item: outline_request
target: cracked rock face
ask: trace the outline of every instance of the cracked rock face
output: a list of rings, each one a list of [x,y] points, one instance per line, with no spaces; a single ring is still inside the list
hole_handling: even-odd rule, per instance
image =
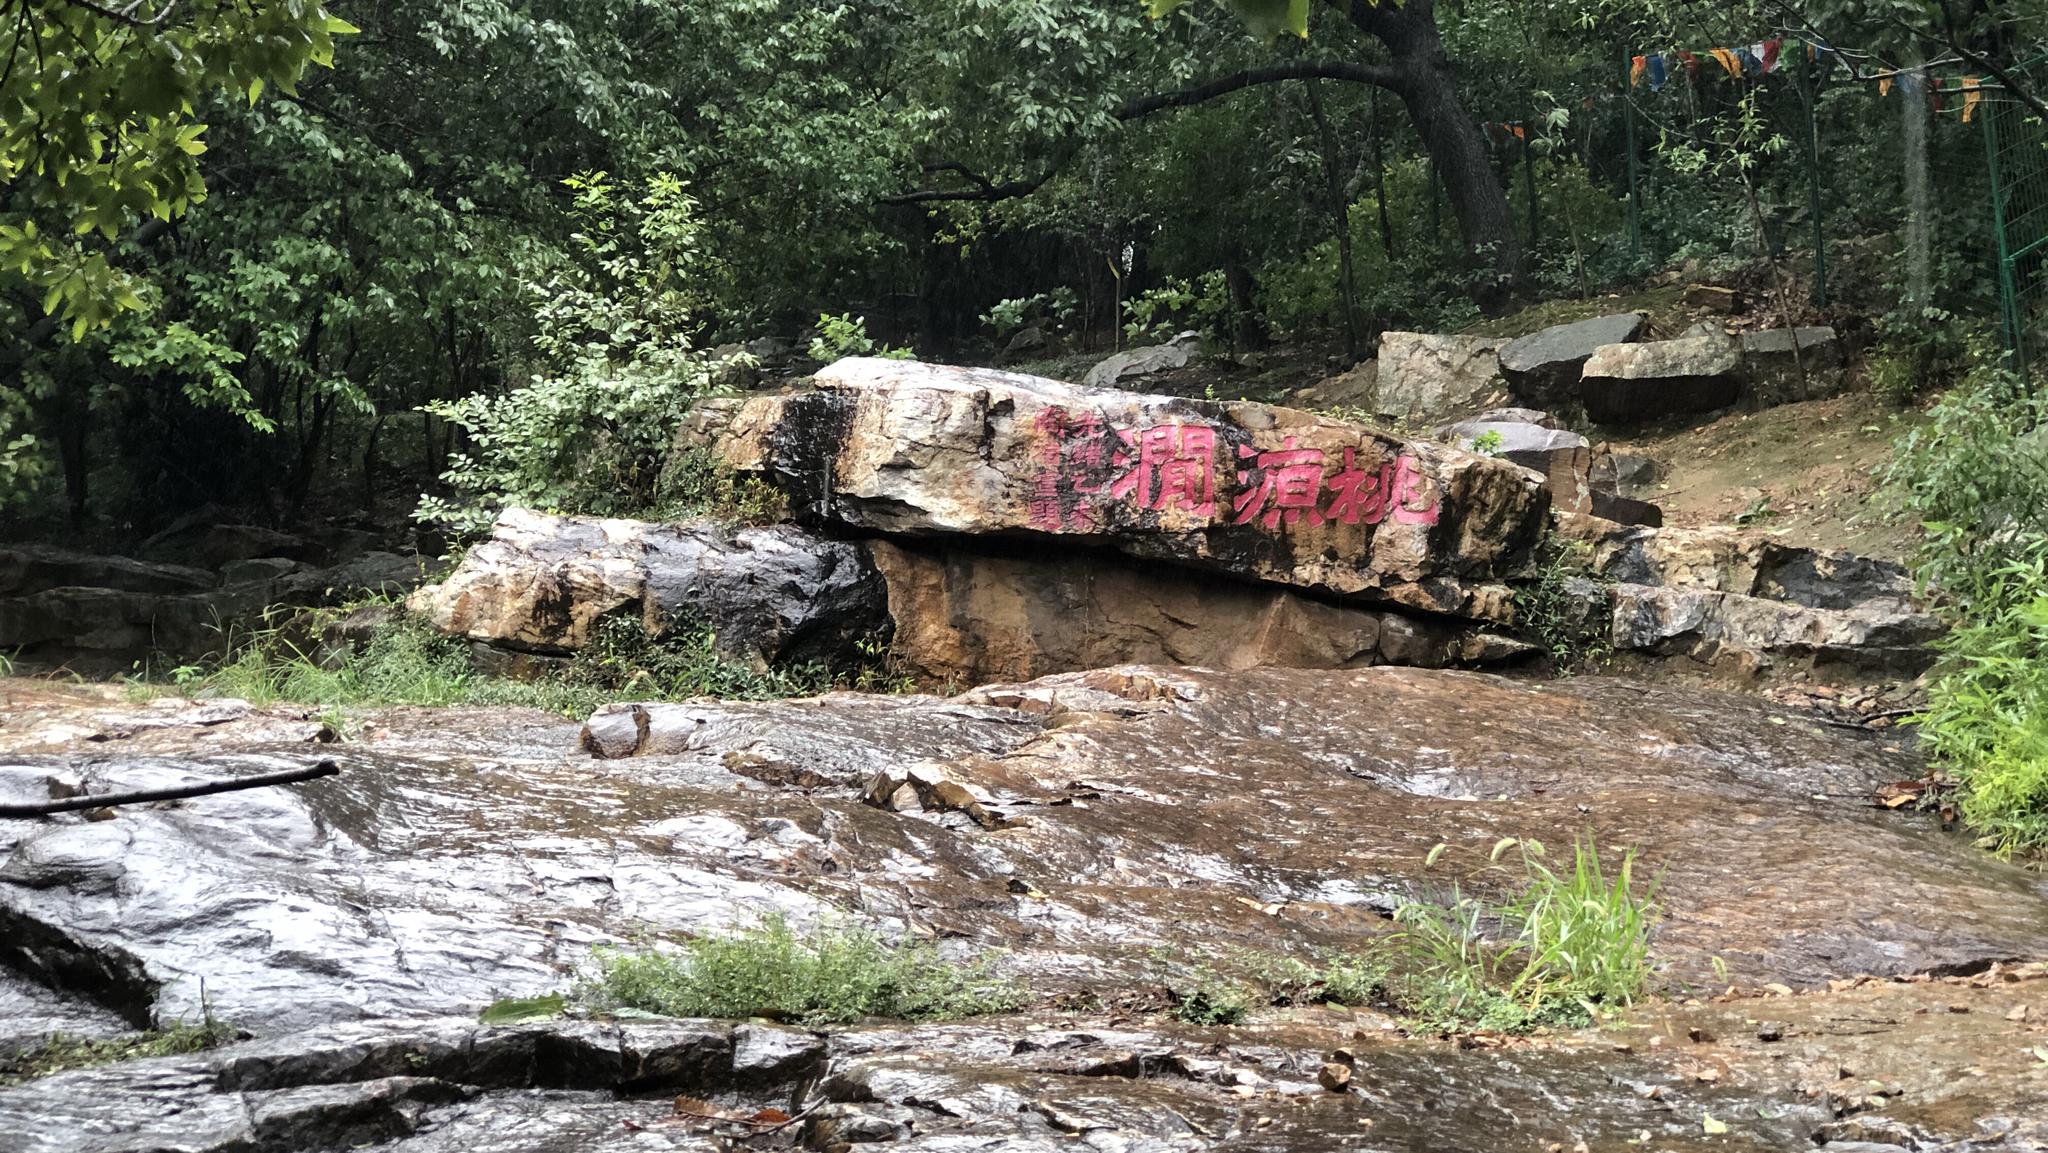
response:
[[[1526,562],[1544,527],[1549,501],[1534,478],[1500,461],[1291,409],[1093,390],[1008,372],[852,357],[819,372],[813,392],[753,398],[736,414],[718,444],[725,465],[774,479],[813,521],[887,535],[954,535],[1057,539],[1066,547],[1096,547],[1265,582],[1475,619],[1500,620],[1507,610],[1502,579]]]

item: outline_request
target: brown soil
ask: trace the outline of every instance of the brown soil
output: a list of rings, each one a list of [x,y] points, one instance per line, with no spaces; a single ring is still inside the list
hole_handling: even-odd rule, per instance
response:
[[[1888,516],[1879,495],[1878,470],[1889,460],[1891,443],[1917,421],[1917,415],[1888,409],[1861,391],[1826,400],[1797,403],[1757,412],[1732,412],[1697,426],[1648,431],[1607,442],[1613,451],[1650,457],[1666,465],[1666,475],[1654,491],[1641,495],[1662,507],[1666,525],[1682,527],[1741,524],[1781,537],[1790,545],[1846,549],[1864,555],[1902,560],[1914,531],[1909,524]]]

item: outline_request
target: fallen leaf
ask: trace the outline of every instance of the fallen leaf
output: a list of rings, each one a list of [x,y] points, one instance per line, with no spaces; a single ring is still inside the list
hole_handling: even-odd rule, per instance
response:
[[[565,999],[560,993],[537,997],[500,999],[489,1006],[480,1014],[480,1022],[486,1024],[506,1024],[550,1018],[559,1016],[565,1011]]]
[[[1714,1118],[1708,1113],[1702,1112],[1702,1130],[1705,1135],[1723,1135],[1729,1132],[1727,1124]]]

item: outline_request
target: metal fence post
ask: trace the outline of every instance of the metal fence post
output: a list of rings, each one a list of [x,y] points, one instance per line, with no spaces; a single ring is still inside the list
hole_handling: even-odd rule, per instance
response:
[[[1624,111],[1629,197],[1628,226],[1632,262],[1640,263],[1642,257],[1641,244],[1641,205],[1635,121],[1630,87],[1632,80],[1628,55],[1624,50],[1623,59],[1623,84],[1621,95]]]

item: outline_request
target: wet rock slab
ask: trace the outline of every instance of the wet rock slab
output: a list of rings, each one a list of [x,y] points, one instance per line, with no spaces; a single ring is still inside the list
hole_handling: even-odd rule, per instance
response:
[[[1169,955],[1356,947],[1402,898],[1500,888],[1486,852],[1503,835],[1639,846],[1665,910],[1652,942],[1660,985],[1822,988],[1854,973],[1979,972],[1990,960],[2048,952],[2048,897],[2038,876],[1984,857],[1924,818],[1871,805],[1873,788],[1918,773],[1915,756],[1882,738],[1719,694],[1585,678],[1553,686],[1426,670],[1216,672],[1131,666],[935,697],[619,706],[575,725],[510,709],[369,712],[337,778],[82,818],[0,822],[0,961],[58,992],[0,999],[0,1006],[91,1032],[197,1016],[202,1000],[257,1039],[216,1052],[60,1074],[0,1093],[0,1151],[295,1150],[366,1147],[410,1153],[731,1148],[731,1137],[669,1116],[676,1092],[739,1109],[786,1108],[810,1148],[886,1139],[916,1149],[1490,1149],[1503,1137],[1611,1149],[1802,1149],[1824,1136],[1923,1147],[1972,1135],[1990,1149],[2024,1148],[2040,1087],[2027,1081],[2044,981],[1995,969],[1970,979],[1858,984],[1848,1010],[1821,994],[1657,1010],[1635,1035],[1469,1048],[1390,1038],[1380,1016],[1324,1007],[1232,1030],[1049,1016],[936,1027],[811,1032],[758,1024],[557,1022],[486,1029],[470,1016],[490,999],[566,987],[595,943],[729,926],[775,910],[803,923],[850,914],[965,955],[996,946],[1039,993],[1126,994]],[[65,753],[49,737],[112,706],[92,693],[12,682],[0,744],[0,793],[31,797],[59,776],[96,790],[256,771],[306,756],[266,710],[205,711]],[[1317,1073],[1337,1046],[1355,1052],[1350,1092],[1330,1093]],[[1830,1059],[1859,1072],[1805,1092]],[[1756,1039],[1751,1019],[1777,1022],[1779,1040]],[[1702,1113],[1731,1124],[1728,1135],[1704,1134]],[[875,778],[903,783],[870,804]]]
[[[490,1028],[464,1018],[381,1020],[316,1028],[205,1053],[60,1074],[0,1092],[0,1151],[7,1153],[289,1153],[358,1147],[397,1153],[570,1153],[587,1149],[888,1148],[1036,1153],[1053,1149],[1306,1151],[1351,1148],[1424,1153],[1560,1146],[1610,1153],[1632,1150],[2033,1150],[2048,1133],[2048,1086],[2031,1070],[2030,1049],[2047,1037],[2048,984],[2038,966],[1997,967],[1970,977],[1842,982],[1830,991],[1792,996],[1741,991],[1710,1000],[1645,1007],[1617,1028],[1528,1042],[1479,1035],[1460,1044],[1400,1037],[1372,1014],[1329,1007],[1268,1012],[1245,1026],[1216,1029],[1052,1013],[939,1026],[857,1026],[823,1032],[762,1023],[552,1021]],[[775,1107],[793,1118],[781,1129],[677,1116],[670,1099],[678,1093],[733,1116]],[[1334,1057],[1349,1074],[1337,1092],[1318,1082]]]
[[[1400,1150],[1467,1148],[1510,1129],[1530,1138],[1618,1149],[1647,1129],[1669,1148],[1772,1149],[1799,1143],[1819,1122],[1819,1110],[1797,1109],[1710,1145],[1699,1135],[1695,1109],[1734,1114],[1754,1101],[1748,1093],[1678,1082],[1658,1061],[1591,1050],[1468,1051],[1420,1042],[1359,1045],[1334,1017],[1263,1035],[1234,1031],[1132,1028],[1071,1019],[1051,1025],[1014,1020],[946,1027],[849,1029],[820,1037],[756,1024],[556,1022],[494,1029],[459,1019],[378,1021],[319,1029],[196,1055],[59,1074],[0,1094],[0,1151],[7,1153],[293,1153],[359,1147],[401,1153],[562,1153],[590,1149],[841,1148],[845,1142],[915,1150],[1194,1149],[1303,1150],[1355,1145]],[[764,1077],[749,1074],[742,1057],[748,1033],[792,1033],[805,1044],[805,1059]],[[794,1119],[774,1130],[676,1116],[669,1101],[677,1093],[743,1116],[776,1107]],[[1333,1094],[1313,1081],[1327,1045],[1357,1047],[1355,1089]],[[1626,1088],[1627,1082],[1670,1084],[1661,1101]]]
[[[1585,679],[1549,688],[1483,675],[1396,669],[1212,672],[1130,666],[939,698],[835,695],[808,701],[610,707],[578,730],[538,712],[396,710],[371,715],[358,742],[322,750],[344,766],[328,780],[121,810],[111,820],[0,821],[0,962],[138,1024],[196,1018],[203,1005],[259,1034],[374,1016],[472,1011],[492,999],[562,987],[599,942],[733,926],[774,911],[806,924],[852,911],[893,931],[938,935],[957,954],[998,946],[1041,990],[1122,988],[1156,950],[1355,948],[1402,898],[1503,887],[1485,851],[1506,835],[1564,844],[1589,829],[1610,849],[1639,846],[1667,912],[1653,943],[1662,981],[1714,981],[1716,956],[1742,979],[1807,985],[1858,972],[1910,972],[2048,952],[2048,903],[2040,877],[1976,854],[1922,817],[1875,808],[1872,791],[1921,769],[1897,744],[1718,694]],[[256,730],[248,748],[210,737],[190,752],[132,756],[9,754],[0,769],[9,791],[31,794],[61,775],[95,791],[275,769],[307,755]],[[887,809],[862,801],[877,774],[917,769],[927,787]]]

